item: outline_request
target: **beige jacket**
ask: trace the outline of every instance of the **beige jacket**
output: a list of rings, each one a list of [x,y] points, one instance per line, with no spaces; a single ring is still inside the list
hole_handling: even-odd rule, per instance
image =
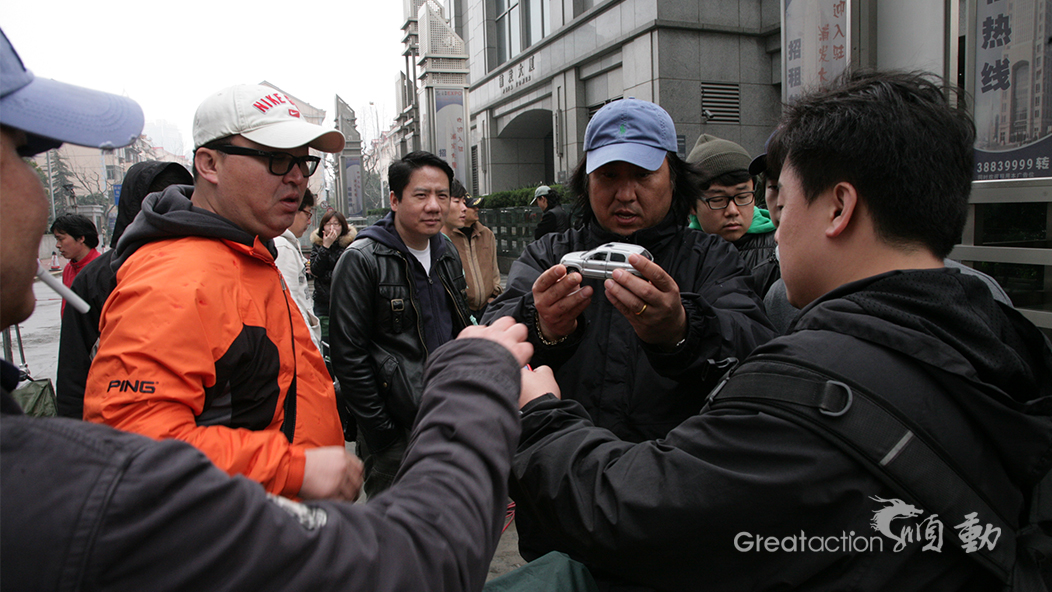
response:
[[[450,238],[458,250],[464,269],[467,286],[467,300],[469,308],[472,312],[477,312],[495,297],[503,292],[497,258],[496,240],[493,231],[476,221],[472,226],[455,230]]]

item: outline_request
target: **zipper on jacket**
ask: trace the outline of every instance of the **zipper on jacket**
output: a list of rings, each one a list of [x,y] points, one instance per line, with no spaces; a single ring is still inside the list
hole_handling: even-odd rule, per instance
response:
[[[417,327],[421,345],[425,353],[425,360],[430,356],[423,333],[422,324],[422,316],[414,295],[413,281],[410,263],[403,253],[396,251],[404,263],[406,270],[406,277],[411,296],[410,300],[416,313],[417,319]],[[427,281],[431,281],[430,275]]]

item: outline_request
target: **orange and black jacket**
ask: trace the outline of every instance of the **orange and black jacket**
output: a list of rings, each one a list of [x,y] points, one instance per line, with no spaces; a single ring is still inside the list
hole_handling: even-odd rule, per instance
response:
[[[264,243],[214,213],[190,206],[191,187],[171,187],[144,200],[142,212],[122,238],[113,261],[118,282],[101,313],[99,349],[88,376],[83,418],[158,439],[173,438],[192,443],[228,474],[243,474],[273,493],[295,497],[302,485],[306,448],[343,444],[333,385],[306,326],[275,265],[272,240]]]

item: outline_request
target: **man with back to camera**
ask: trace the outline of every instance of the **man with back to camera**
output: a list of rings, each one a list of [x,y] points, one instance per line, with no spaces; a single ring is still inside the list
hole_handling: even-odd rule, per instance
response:
[[[333,275],[330,315],[331,362],[344,399],[358,425],[357,450],[365,462],[365,492],[371,497],[390,487],[401,465],[409,434],[418,412],[426,361],[432,353],[470,323],[465,298],[466,287],[463,270],[455,247],[441,232],[448,213],[453,172],[446,162],[429,152],[412,152],[389,166],[390,212],[375,224],[365,228],[339,259]]]
[[[267,86],[236,85],[210,95],[199,106],[194,119],[195,186],[171,186],[146,198],[140,213],[121,238],[112,264],[118,281],[102,312],[99,349],[89,373],[84,402],[85,419],[157,438],[176,438],[192,443],[229,474],[242,474],[263,484],[269,492],[290,497],[355,499],[360,486],[361,462],[345,450],[332,382],[275,264],[274,240],[296,217],[308,180],[321,159],[308,155],[309,146],[332,153],[343,149],[343,134],[303,121],[291,99]]]
[[[110,264],[121,236],[140,210],[143,199],[149,194],[160,191],[172,184],[193,185],[193,177],[182,165],[172,162],[147,161],[133,164],[124,176],[110,248],[85,267],[76,277],[70,287],[90,305],[89,312],[82,313],[72,306],[62,312],[57,375],[55,384],[57,411],[60,416],[82,420],[85,385],[92,360],[97,350],[99,338],[99,322],[104,304],[116,284],[116,275]]]
[[[546,185],[542,185],[536,188],[533,200],[531,200],[530,205],[536,204],[543,212],[542,217],[534,232],[535,241],[548,233],[560,233],[570,228],[570,215],[561,204],[561,197],[558,192]]]
[[[1015,537],[1029,512],[1049,514],[1048,501],[1030,494],[1049,471],[1052,442],[1052,354],[1042,333],[1018,312],[995,301],[981,280],[943,266],[942,260],[960,238],[966,218],[973,166],[974,126],[961,101],[950,104],[940,83],[920,74],[860,72],[790,104],[766,154],[778,174],[781,221],[777,232],[783,277],[791,303],[804,309],[789,334],[759,347],[713,394],[713,404],[658,441],[630,444],[595,426],[576,402],[558,400],[555,381],[530,386],[522,395],[523,433],[513,467],[512,498],[544,521],[539,527],[554,545],[608,579],[666,590],[798,589],[833,590],[994,590],[1013,577],[1034,578],[1036,569],[1029,554],[1052,542],[1040,528]],[[873,433],[882,440],[874,449],[847,446],[829,434],[839,428],[853,440]],[[800,384],[820,387],[811,397],[784,398]],[[915,478],[894,485],[884,471],[911,472]],[[859,413],[876,408],[888,409],[878,425]],[[1017,573],[990,561],[1002,550]],[[923,504],[898,493],[903,485],[925,499]],[[1005,522],[992,544],[991,522]],[[957,500],[976,501],[952,513]],[[803,417],[821,418],[822,424],[803,423]]]
[[[721,237],[734,245],[754,278],[754,289],[762,298],[780,276],[775,250],[775,227],[754,204],[754,180],[749,171],[751,159],[748,153],[736,143],[703,133],[686,159],[699,171],[702,196],[694,205],[691,210],[701,230]]]
[[[205,590],[481,590],[504,517],[509,457],[520,430],[513,399],[518,395],[522,366],[531,357],[524,327],[503,321],[491,327],[472,327],[432,357],[421,413],[400,481],[384,496],[366,505],[332,502],[302,504],[265,494],[258,484],[241,477],[230,478],[195,448],[176,440],[156,441],[103,426],[61,418],[44,420],[24,416],[8,392],[17,384],[18,369],[0,359],[0,523],[0,555],[5,559],[0,584],[3,590],[56,589]],[[0,217],[6,224],[0,239],[0,330],[25,319],[34,309],[33,283],[40,239],[47,227],[48,206],[41,182],[23,158],[59,146],[64,141],[94,147],[127,145],[139,134],[143,124],[142,110],[129,99],[32,77],[0,30]]]

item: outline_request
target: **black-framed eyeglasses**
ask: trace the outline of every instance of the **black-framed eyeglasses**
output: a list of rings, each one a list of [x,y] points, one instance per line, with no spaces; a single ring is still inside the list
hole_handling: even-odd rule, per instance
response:
[[[316,156],[295,157],[285,152],[271,152],[242,147],[227,144],[217,146],[213,149],[228,154],[269,158],[268,165],[270,173],[279,176],[283,176],[289,173],[293,167],[298,165],[303,175],[308,178],[315,172],[321,159]]]
[[[719,210],[726,209],[732,199],[737,207],[743,207],[751,204],[754,200],[754,192],[743,192],[732,196],[721,196],[702,198],[702,201],[712,210]]]

